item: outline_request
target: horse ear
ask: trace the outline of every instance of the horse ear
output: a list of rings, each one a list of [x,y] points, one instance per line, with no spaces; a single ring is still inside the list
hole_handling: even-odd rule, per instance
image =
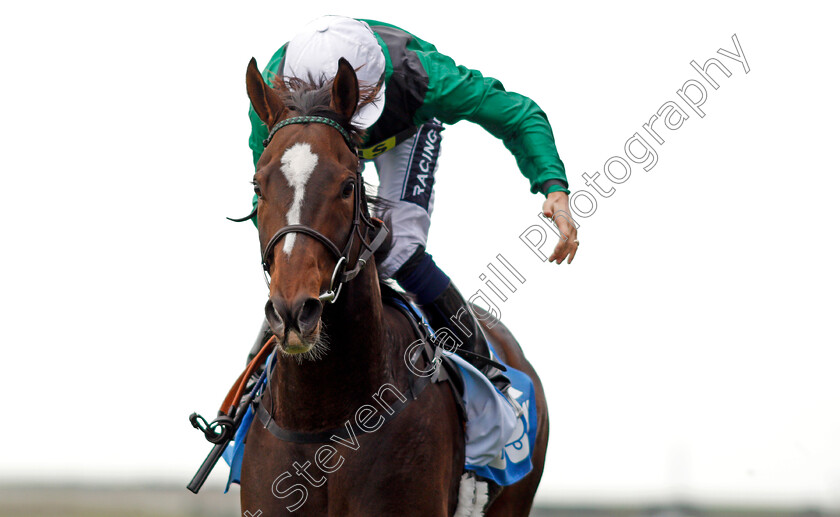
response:
[[[259,117],[267,126],[271,127],[276,122],[281,120],[287,110],[280,97],[275,91],[266,84],[257,66],[256,60],[252,57],[249,63],[246,74],[246,84],[248,96],[255,111]]]
[[[360,94],[358,80],[355,71],[347,60],[343,57],[338,60],[338,69],[333,84],[330,108],[350,120],[356,111]]]

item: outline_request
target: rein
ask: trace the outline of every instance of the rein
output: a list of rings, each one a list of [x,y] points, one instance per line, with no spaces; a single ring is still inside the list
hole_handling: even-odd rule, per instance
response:
[[[372,220],[362,209],[362,199],[363,185],[361,175],[361,162],[357,155],[357,148],[349,132],[338,121],[322,116],[300,116],[283,120],[274,125],[262,145],[266,148],[278,130],[289,125],[317,123],[327,125],[339,131],[345,142],[357,158],[356,183],[354,190],[354,206],[353,221],[343,251],[326,236],[311,227],[300,224],[286,226],[278,230],[271,238],[262,252],[262,263],[266,284],[270,288],[270,266],[275,248],[284,236],[291,233],[302,233],[315,239],[325,246],[337,260],[328,289],[317,297],[321,302],[335,303],[343,285],[357,276],[362,270],[376,251],[384,243],[389,231],[382,222]],[[357,234],[364,249],[356,259],[355,267],[347,270],[354,239]],[[377,230],[371,242],[366,242],[362,224],[369,230]],[[270,301],[266,304],[266,311],[271,310]]]
[[[335,303],[343,285],[357,276],[363,269],[377,249],[383,244],[389,231],[382,221],[370,218],[362,208],[363,185],[361,175],[361,161],[358,156],[356,146],[349,132],[336,121],[328,117],[314,116],[301,116],[282,120],[273,126],[262,146],[267,147],[277,131],[288,125],[318,123],[327,125],[339,131],[345,142],[357,158],[356,183],[354,190],[354,205],[353,220],[345,245],[341,250],[333,241],[318,231],[306,225],[298,224],[286,226],[275,232],[262,251],[262,263],[266,284],[270,287],[270,266],[275,248],[286,235],[294,233],[304,234],[320,242],[337,260],[328,289],[318,297],[321,302]],[[303,432],[280,428],[261,399],[270,382],[270,374],[274,359],[268,362],[260,380],[242,406],[252,405],[256,416],[267,430],[278,439],[299,443],[322,443],[336,438],[347,439],[353,433],[368,432],[349,420],[344,427],[317,432]],[[275,340],[271,338],[236,381],[223,402],[219,418],[209,424],[198,415],[190,416],[194,426],[202,430],[209,441],[219,444],[228,442],[238,426],[232,417],[242,418],[242,407],[236,406],[253,371],[266,360]],[[421,339],[425,345],[406,360],[415,365],[418,361],[425,366],[437,365],[441,360],[441,349],[430,345],[430,338],[427,328],[419,323],[407,308],[407,304],[396,303],[395,307],[405,314],[411,323],[415,336]],[[417,399],[427,385],[448,378],[435,368],[435,374],[428,376],[415,376],[405,391],[397,395],[397,400],[389,408],[382,425],[399,415],[412,401]],[[356,260],[354,267],[348,270],[349,257],[357,235],[363,248]],[[369,229],[377,230],[374,236],[368,243],[363,233],[362,225]],[[237,222],[250,219],[256,214],[256,208],[247,218],[230,219]],[[270,299],[266,306],[266,311],[273,310]],[[259,388],[264,379],[264,389]]]
[[[289,225],[277,231],[262,251],[262,264],[267,284],[270,288],[270,265],[274,249],[284,236],[291,233],[302,233],[315,239],[325,246],[337,259],[328,289],[319,296],[319,301],[332,303],[336,301],[343,285],[358,275],[387,237],[388,229],[382,221],[372,219],[362,208],[364,186],[361,175],[362,165],[355,142],[348,131],[337,121],[327,117],[311,116],[299,116],[280,121],[273,126],[263,144],[266,148],[277,131],[288,125],[318,123],[337,129],[357,160],[353,221],[344,247],[341,251],[334,242],[316,230],[306,225]],[[197,494],[240,426],[249,406],[253,404],[265,426],[273,434],[284,439],[312,441],[313,437],[307,434],[280,429],[269,415],[265,416],[259,410],[265,411],[264,406],[254,401],[262,384],[268,385],[271,360],[249,393],[248,381],[259,365],[266,361],[277,340],[273,336],[263,346],[234,384],[223,402],[217,418],[209,422],[197,413],[190,414],[189,420],[214,446],[186,488]],[[425,378],[414,382],[402,397],[413,401],[428,383]],[[352,269],[347,269],[354,238],[358,235],[363,250],[359,254]],[[371,241],[367,242],[361,225],[365,225],[365,232],[372,230],[376,231]],[[256,217],[257,207],[247,217],[229,220],[242,222]],[[396,405],[389,420],[401,412],[407,404]],[[266,311],[273,310],[270,300],[266,305]],[[351,428],[344,428],[347,432],[356,431]],[[430,359],[426,350],[425,357]],[[334,430],[341,435],[342,431]]]
[[[387,237],[388,231],[383,223],[375,224],[362,209],[361,161],[358,156],[356,146],[349,133],[336,121],[328,117],[302,116],[283,120],[273,126],[263,144],[265,148],[279,129],[294,124],[322,123],[339,131],[347,145],[357,158],[356,187],[354,191],[355,198],[353,220],[344,248],[340,251],[337,245],[317,230],[305,225],[289,225],[278,230],[271,238],[263,251],[262,263],[267,284],[270,280],[269,271],[274,249],[283,237],[291,233],[302,233],[319,241],[336,257],[337,261],[328,290],[318,297],[323,302],[335,303],[342,286],[357,276]],[[281,428],[274,420],[262,399],[263,391],[252,402],[257,418],[272,435],[283,441],[299,443],[323,443],[338,439],[349,439],[352,435],[367,432],[349,419],[343,427],[317,432],[304,432]],[[389,408],[379,425],[383,425],[397,416],[413,401],[417,399],[427,385],[444,379],[439,375],[427,376],[414,376],[408,387]],[[422,358],[421,362],[427,366],[437,364],[440,360],[441,349],[429,345],[428,329],[420,325],[402,304],[396,304],[411,323],[416,337],[420,338],[424,344],[413,356],[407,359],[413,364]],[[347,271],[350,251],[357,234],[364,249],[357,258],[355,266]],[[370,242],[366,242],[362,230],[362,225],[378,231]],[[266,368],[266,389],[270,382],[271,361]],[[266,306],[266,311],[273,310],[270,300]]]

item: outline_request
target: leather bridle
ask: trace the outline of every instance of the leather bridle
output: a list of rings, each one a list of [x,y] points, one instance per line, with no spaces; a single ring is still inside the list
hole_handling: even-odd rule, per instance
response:
[[[357,158],[356,183],[354,187],[354,204],[353,221],[343,250],[339,250],[338,246],[326,236],[311,227],[302,224],[288,225],[278,230],[271,238],[262,251],[262,264],[267,286],[270,286],[270,268],[275,248],[284,236],[293,233],[301,233],[313,238],[325,246],[337,260],[328,289],[318,297],[321,302],[335,303],[344,283],[348,282],[359,274],[379,247],[383,244],[388,234],[388,228],[380,221],[374,221],[362,210],[363,188],[361,173],[362,168],[355,143],[348,131],[339,122],[324,116],[300,116],[282,120],[273,126],[268,136],[263,142],[263,146],[267,147],[276,132],[283,127],[294,124],[322,123],[334,128],[340,132],[345,142]],[[347,270],[355,236],[357,235],[363,249],[358,256],[353,269]],[[363,233],[363,226],[368,230],[377,230],[373,238],[368,244]]]

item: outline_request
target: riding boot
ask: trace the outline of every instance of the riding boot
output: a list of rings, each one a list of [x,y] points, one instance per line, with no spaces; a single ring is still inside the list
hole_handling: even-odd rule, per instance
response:
[[[456,343],[460,342],[456,353],[479,370],[503,393],[510,387],[510,380],[502,373],[505,369],[492,354],[481,326],[469,308],[468,303],[451,281],[445,290],[432,302],[423,306],[424,311],[429,319],[432,329],[436,332],[444,327],[454,334]]]

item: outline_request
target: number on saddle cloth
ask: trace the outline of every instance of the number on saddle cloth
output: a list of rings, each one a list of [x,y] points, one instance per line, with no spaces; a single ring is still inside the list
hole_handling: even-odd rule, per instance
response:
[[[512,382],[507,394],[515,400],[519,407],[514,407],[505,395],[499,392],[487,378],[468,362],[456,355],[452,355],[464,379],[464,401],[467,413],[466,434],[466,461],[465,468],[502,486],[510,485],[520,480],[532,470],[531,458],[536,435],[537,420],[535,395],[533,383],[527,375],[505,364],[506,368],[505,374]],[[492,343],[488,341],[488,346],[493,349]]]
[[[532,380],[524,373],[508,366],[505,375],[512,381],[508,393],[520,407],[513,407],[506,396],[498,391],[484,374],[458,355],[444,352],[444,357],[457,365],[456,374],[460,374],[461,380],[459,384],[464,386],[463,400],[466,414],[466,456],[465,469],[470,470],[503,486],[512,484],[520,480],[532,470],[531,456],[536,436],[537,419],[535,394]],[[428,322],[420,308],[415,303],[410,303],[410,310],[428,326]],[[488,341],[488,346],[493,350],[493,343]],[[498,357],[494,350],[493,355]]]

